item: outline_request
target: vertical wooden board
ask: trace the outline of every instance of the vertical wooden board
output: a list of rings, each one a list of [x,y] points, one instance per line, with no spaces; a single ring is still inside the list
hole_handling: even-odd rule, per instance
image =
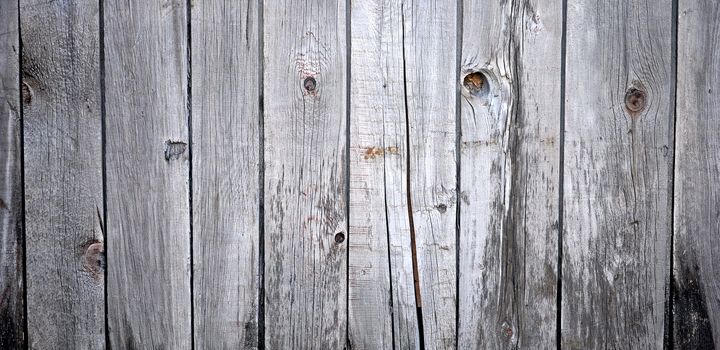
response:
[[[28,344],[29,348],[59,348],[96,349],[105,347],[103,231],[101,214],[103,210],[100,87],[99,7],[97,1],[77,1],[55,2],[24,0],[19,2],[22,42],[22,67],[25,179]]]
[[[674,211],[674,257],[673,299],[674,345],[676,349],[708,349],[720,347],[720,249],[720,182],[720,135],[720,98],[716,95],[720,88],[720,50],[717,45],[720,38],[720,4],[712,1],[681,0],[678,9],[678,52],[677,103]]]
[[[557,245],[559,175],[562,1],[550,1],[497,2],[493,1],[464,1],[463,8],[461,88],[460,199],[459,278],[459,319],[458,348],[521,348],[548,349],[556,347]]]
[[[345,1],[312,1],[294,0],[283,3],[268,0],[264,5],[264,47],[265,203],[265,304],[266,344],[268,348],[343,348],[346,339],[347,203],[345,196],[347,180],[347,135],[346,12]]]
[[[23,235],[22,160],[19,70],[19,55],[20,51],[19,40],[18,5],[17,1],[0,1],[0,168],[2,172],[0,178],[0,348],[23,348],[25,344],[24,327],[25,319],[23,299],[24,292],[23,277]]]
[[[406,115],[408,126],[408,179],[410,227],[415,236],[419,286],[418,306],[422,308],[422,329],[425,346],[435,349],[447,349],[456,347],[456,183],[456,147],[457,15],[458,11],[456,2],[438,1],[415,1],[403,3],[403,55],[405,72]]]
[[[669,185],[672,162],[672,64],[672,5],[670,0],[653,2],[612,0],[604,2],[581,1],[568,4],[567,17],[564,182],[564,214],[562,272],[562,346],[573,349],[606,347],[615,348],[662,348],[664,334],[664,312],[669,283],[669,247],[671,215]]]
[[[193,282],[195,347],[200,349],[231,348],[258,348],[259,192],[258,174],[259,168],[259,100],[258,5],[256,1],[211,0],[195,2],[191,9],[192,95],[192,131],[193,241],[194,267]]]
[[[187,26],[186,5],[184,1],[107,1],[104,6],[106,113],[107,248],[108,270],[107,292],[109,339],[113,349],[148,347],[155,348],[187,349],[191,347],[190,245],[187,83]]]
[[[366,349],[417,348],[419,337],[414,285],[407,200],[407,175],[406,115],[404,86],[402,2],[397,0],[352,1],[351,36],[351,51],[350,182],[349,299],[349,340],[352,348]]]

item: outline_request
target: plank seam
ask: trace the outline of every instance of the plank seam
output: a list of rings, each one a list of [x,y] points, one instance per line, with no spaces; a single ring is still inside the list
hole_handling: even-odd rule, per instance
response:
[[[460,298],[460,249],[461,203],[461,150],[460,148],[462,143],[461,96],[459,87],[456,84],[455,93],[456,103],[455,120],[456,126],[455,149],[456,171],[456,187],[455,191],[456,219],[455,252],[456,256],[455,263],[456,280],[455,301],[455,348],[458,349],[460,324],[460,310],[459,306]],[[456,75],[455,79],[456,83],[460,81],[462,58],[463,28],[463,1],[458,1],[456,11]]]
[[[562,348],[562,275],[563,249],[564,213],[564,175],[565,137],[565,120],[566,72],[567,31],[567,0],[563,0],[561,6],[562,25],[561,36],[561,47],[560,78],[561,82],[560,89],[560,124],[559,147],[559,174],[558,179],[559,183],[558,200],[558,223],[557,242],[558,256],[557,260],[556,313],[556,348],[559,350]]]
[[[194,280],[194,250],[193,239],[194,233],[193,226],[193,213],[194,209],[193,202],[193,141],[192,114],[192,62],[191,16],[192,0],[186,0],[185,4],[186,16],[186,62],[187,68],[186,79],[187,89],[186,93],[187,97],[186,101],[186,105],[188,136],[188,179],[189,231],[189,251],[190,270],[189,274],[190,294],[190,343],[191,349],[195,349],[195,334],[194,319],[195,315]]]
[[[27,283],[27,263],[26,248],[27,244],[26,235],[25,187],[25,163],[24,155],[25,151],[24,128],[24,117],[23,74],[23,58],[22,60],[23,50],[20,0],[17,0],[17,24],[18,32],[17,36],[18,42],[18,85],[19,97],[18,101],[20,108],[18,108],[20,120],[19,126],[20,138],[20,181],[22,202],[20,210],[22,214],[21,222],[22,228],[21,247],[22,245],[22,285],[23,301],[23,337],[20,345],[27,349],[29,345],[28,322]]]
[[[675,226],[674,215],[675,203],[674,199],[675,189],[675,175],[676,153],[677,138],[676,134],[677,118],[677,89],[678,67],[678,27],[679,25],[678,0],[672,0],[671,49],[672,71],[670,76],[671,82],[670,96],[671,110],[671,117],[669,123],[672,130],[672,142],[673,144],[671,162],[671,170],[668,181],[670,194],[669,199],[670,220],[669,265],[669,274],[667,300],[666,327],[667,331],[665,335],[666,343],[664,347],[667,349],[674,349],[674,299],[675,291],[673,282],[675,278],[674,271],[674,240]]]
[[[265,276],[264,272],[265,260],[265,229],[264,225],[265,211],[264,207],[265,193],[264,183],[265,177],[264,138],[265,133],[264,124],[264,14],[264,7],[263,0],[258,0],[258,44],[258,124],[258,140],[259,144],[258,151],[258,234],[258,306],[257,310],[258,326],[258,350],[265,350]]]
[[[352,43],[351,34],[351,13],[350,8],[351,4],[351,0],[345,0],[345,21],[346,59],[346,103],[345,107],[346,111],[345,148],[345,182],[344,187],[346,228],[345,229],[347,239],[345,281],[346,304],[345,335],[345,348],[351,349],[349,330],[349,285],[350,239],[350,177],[350,143],[351,129],[350,125],[351,91],[351,47]]]
[[[105,348],[110,349],[110,336],[108,312],[108,261],[107,257],[108,249],[108,244],[106,224],[107,220],[107,176],[106,153],[106,97],[105,74],[105,54],[104,1],[98,0],[99,4],[99,70],[100,98],[101,142],[102,195],[103,207],[101,229],[103,235],[104,257],[105,264],[103,272],[104,274],[104,291],[103,291],[104,305]]]

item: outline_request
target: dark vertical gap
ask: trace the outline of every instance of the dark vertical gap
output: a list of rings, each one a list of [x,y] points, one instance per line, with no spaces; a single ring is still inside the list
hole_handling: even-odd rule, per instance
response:
[[[387,249],[389,285],[389,301],[391,325],[391,333],[392,349],[396,350],[395,341],[394,299],[392,270],[392,263],[390,251],[391,245],[390,238],[389,218],[387,196],[387,182],[386,159],[387,155],[383,154],[383,169],[384,209],[386,229]],[[384,142],[385,130],[384,121],[383,123],[382,129],[383,131],[383,147],[386,147]]]
[[[668,178],[670,193],[669,198],[670,220],[669,265],[669,277],[667,289],[668,289],[666,304],[665,327],[666,327],[664,348],[669,349],[674,349],[674,301],[675,291],[673,282],[675,278],[674,269],[674,235],[675,231],[674,212],[675,174],[677,135],[676,137],[677,114],[677,88],[678,66],[678,27],[679,23],[678,8],[678,0],[672,0],[672,19],[671,30],[672,34],[671,45],[672,54],[671,75],[671,114],[669,123],[671,128],[672,142],[672,155],[670,167],[671,171]]]
[[[461,100],[459,87],[456,85],[455,95],[456,101],[455,105],[456,111],[455,120],[456,128],[455,147],[456,169],[456,187],[455,191],[456,219],[456,244],[455,249],[456,257],[455,262],[456,281],[455,301],[456,299],[455,330],[455,348],[458,349],[460,324],[460,292],[460,250],[461,200],[461,151],[460,149],[462,140],[461,113]],[[462,54],[463,30],[463,0],[458,0],[457,4],[456,23],[456,68],[455,81],[459,83],[461,74]]]
[[[556,300],[556,346],[558,350],[561,350],[562,334],[562,273],[563,251],[564,211],[564,178],[565,136],[565,106],[566,88],[565,84],[566,78],[566,61],[567,39],[567,0],[562,0],[562,24],[561,47],[561,67],[560,78],[561,82],[560,91],[560,124],[559,147],[559,173],[558,218],[558,231],[557,235],[558,243],[557,277]]]
[[[346,344],[346,349],[351,347],[349,335],[349,283],[350,237],[350,167],[350,117],[351,95],[350,91],[351,87],[351,12],[350,5],[351,7],[351,0],[345,0],[345,21],[346,59],[346,122],[345,136],[346,138],[344,162],[345,160],[345,184],[344,189],[346,225],[345,232],[347,233],[346,258],[346,279],[345,283],[346,301],[346,328],[345,332]]]
[[[193,204],[193,143],[192,112],[192,59],[191,18],[192,0],[186,0],[186,30],[187,40],[186,44],[187,94],[186,106],[187,112],[188,136],[188,181],[189,225],[190,265],[190,294],[191,298],[190,305],[190,327],[191,349],[195,348],[194,308],[195,304],[194,293],[194,254],[193,237],[194,233],[193,226],[193,213],[194,209]]]
[[[416,235],[414,223],[412,203],[411,180],[410,123],[408,96],[408,89],[405,42],[405,26],[404,3],[401,8],[402,34],[403,81],[404,85],[404,98],[406,130],[406,165],[407,199],[408,215],[411,243],[411,250],[415,297],[419,339],[419,349],[425,350],[422,306],[416,244]]]
[[[259,258],[258,271],[258,311],[257,315],[258,321],[258,350],[265,350],[265,277],[264,273],[265,259],[265,236],[264,219],[265,215],[264,200],[265,164],[264,151],[264,46],[264,13],[263,0],[258,0],[258,73],[258,125],[259,123],[258,136],[259,147],[258,150],[258,184],[259,188],[258,197],[258,227],[259,231],[258,246],[258,254]]]
[[[104,16],[104,0],[99,0],[99,58],[100,92],[101,146],[102,191],[103,208],[102,217],[101,228],[103,235],[103,243],[105,265],[103,270],[104,276],[104,317],[105,339],[105,349],[111,348],[109,323],[108,318],[108,258],[107,219],[107,176],[106,153],[106,97],[105,74],[105,39]]]
[[[24,154],[25,150],[24,133],[24,108],[23,83],[23,50],[20,0],[17,0],[18,46],[18,72],[19,110],[20,124],[19,122],[20,142],[20,183],[21,189],[20,189],[22,201],[20,203],[22,216],[21,221],[22,228],[21,228],[22,266],[22,280],[23,326],[23,337],[21,341],[21,346],[27,349],[29,345],[28,322],[27,285],[27,259],[26,255],[27,249],[25,195],[25,169]]]

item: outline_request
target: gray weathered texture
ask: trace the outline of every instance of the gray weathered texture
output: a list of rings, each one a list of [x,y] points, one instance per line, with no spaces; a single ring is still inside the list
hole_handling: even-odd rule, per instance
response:
[[[567,32],[564,177],[564,217],[562,270],[562,347],[574,349],[610,348],[663,348],[664,318],[669,279],[670,199],[673,112],[672,105],[672,5],[670,0],[652,2],[616,0],[602,2],[588,1],[569,2],[567,12]]]
[[[707,349],[720,347],[720,136],[720,100],[717,96],[720,86],[720,3],[712,1],[680,0],[679,4],[678,39],[677,116],[674,216],[674,304],[674,345],[676,349]]]
[[[556,348],[557,236],[559,173],[562,4],[561,0],[516,2],[478,1],[466,0],[463,4],[462,72],[458,84],[462,86],[461,117],[461,136],[459,271],[459,320],[458,343],[461,349],[483,348],[502,349],[516,348],[547,349]]]
[[[19,73],[19,40],[18,5],[17,1],[0,1],[0,175],[0,348],[23,348],[25,343],[24,338],[23,273],[23,249],[22,245],[23,233],[22,190],[21,135]]]
[[[258,348],[258,290],[259,254],[258,249],[259,227],[258,221],[259,207],[259,132],[258,5],[256,1],[213,0],[195,2],[191,11],[192,39],[192,152],[194,288],[194,312],[195,346],[199,349],[240,348]]]
[[[190,243],[187,99],[187,37],[186,6],[184,1],[132,1],[106,1],[104,11],[105,31],[106,141],[108,279],[107,283],[109,340],[113,349],[146,348],[186,349],[191,347]]]
[[[350,186],[349,297],[349,335],[352,348],[367,349],[392,349],[394,344],[397,349],[417,348],[419,338],[414,286],[407,198],[407,156],[405,91],[403,69],[403,41],[402,2],[397,0],[352,1],[351,85]]]
[[[456,71],[457,13],[457,3],[445,1],[414,1],[403,4],[402,14],[403,26],[403,51],[405,83],[406,116],[408,127],[408,179],[410,227],[415,235],[420,296],[418,302],[422,309],[424,342],[429,349],[455,349],[456,341],[456,186],[456,111],[457,75]]]
[[[345,197],[346,177],[346,127],[347,90],[346,57],[346,14],[345,1],[295,0],[283,4],[273,1],[264,3],[264,85],[265,125],[270,127],[265,128],[265,257],[266,345],[272,349],[297,348],[344,348],[346,339],[347,201]],[[315,84],[304,80],[314,78]]]
[[[28,338],[29,348],[46,349],[51,348],[96,349],[105,347],[103,233],[101,218],[103,208],[100,89],[99,13],[97,1],[76,1],[56,2],[21,0],[20,5],[22,44],[22,70],[24,133]]]

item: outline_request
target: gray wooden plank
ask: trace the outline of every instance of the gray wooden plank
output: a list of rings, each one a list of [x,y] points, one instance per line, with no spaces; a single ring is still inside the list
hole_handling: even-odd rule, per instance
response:
[[[192,129],[193,241],[194,267],[193,282],[195,345],[197,349],[242,348],[258,348],[259,196],[259,100],[258,5],[256,1],[213,0],[194,3],[191,12],[192,44]]]
[[[19,44],[18,1],[0,1],[0,168],[2,172],[0,179],[0,348],[23,348],[25,344],[24,326],[25,318],[23,299],[24,292],[23,277],[23,229],[22,166],[21,162],[22,156],[19,75],[19,58],[20,48]]]
[[[403,31],[402,2],[395,0],[352,1],[351,15],[351,50],[350,189],[349,287],[349,340],[352,348],[367,349],[406,349],[418,347],[419,335],[415,296],[407,199],[407,165],[406,116],[403,67]]]
[[[556,347],[556,321],[559,172],[562,12],[562,1],[496,2],[498,1],[463,1],[462,56],[461,87],[460,200],[458,348],[507,348],[551,349]]]
[[[456,154],[457,50],[457,3],[444,1],[415,1],[403,3],[402,15],[403,27],[403,50],[408,147],[408,191],[410,195],[408,206],[411,233],[415,236],[415,252],[417,259],[417,274],[419,294],[417,304],[422,310],[422,331],[425,346],[434,349],[454,349],[456,345],[456,229]]]
[[[294,0],[283,3],[271,1],[264,2],[264,114],[265,136],[264,150],[265,168],[264,222],[265,232],[265,340],[268,348],[342,348],[346,343],[347,203],[345,196],[347,180],[347,135],[346,12],[345,1]]]
[[[107,1],[104,8],[106,113],[107,251],[108,266],[107,281],[109,344],[114,349],[137,348],[155,348],[186,349],[191,347],[190,225],[189,210],[189,169],[187,91],[187,24],[186,5],[184,1],[132,1]]]
[[[720,88],[720,4],[712,1],[681,0],[678,6],[677,106],[674,211],[673,281],[674,345],[675,349],[705,349],[720,348],[720,259],[720,236],[720,159],[720,100],[717,95]]]
[[[562,346],[566,348],[659,348],[663,346],[666,297],[669,287],[669,248],[671,215],[669,184],[671,180],[673,110],[671,100],[673,92],[672,5],[670,0],[652,2],[614,0],[605,2],[581,1],[568,4],[567,17],[564,183],[564,214],[562,272]]]
[[[20,15],[22,42],[22,67],[25,179],[28,344],[30,348],[57,348],[96,349],[105,347],[103,237],[101,217],[103,206],[101,137],[99,28],[98,3],[93,1],[50,2],[37,0],[21,0]]]

